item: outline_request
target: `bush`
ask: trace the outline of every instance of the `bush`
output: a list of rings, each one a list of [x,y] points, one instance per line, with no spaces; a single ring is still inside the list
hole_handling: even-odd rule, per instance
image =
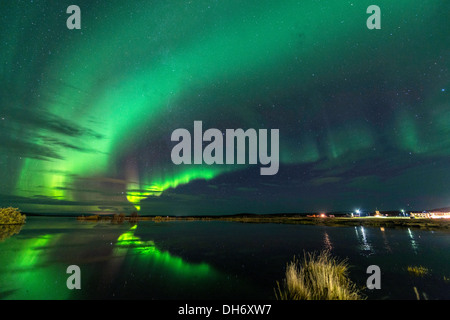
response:
[[[348,278],[348,267],[346,261],[339,261],[331,256],[328,251],[323,251],[318,255],[309,253],[305,255],[304,259],[301,263],[295,259],[287,265],[286,272],[286,277],[283,282],[283,287],[277,282],[279,292],[275,292],[277,299],[284,300],[361,300],[362,298],[355,286]]]
[[[20,224],[24,224],[26,219],[26,215],[21,214],[19,210],[16,208],[9,207],[7,208],[0,208],[0,225],[9,225]]]

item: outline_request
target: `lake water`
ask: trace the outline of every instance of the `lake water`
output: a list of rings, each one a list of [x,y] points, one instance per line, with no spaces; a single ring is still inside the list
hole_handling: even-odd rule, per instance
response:
[[[230,222],[185,221],[169,222],[141,222],[133,226],[127,222],[122,224],[80,222],[72,218],[28,217],[27,222],[17,234],[0,242],[0,299],[209,299],[275,299],[274,288],[283,277],[286,265],[295,256],[302,257],[304,253],[329,249],[333,255],[341,259],[348,258],[350,277],[360,288],[365,287],[367,277],[366,270],[369,265],[378,265],[381,269],[381,290],[363,290],[364,294],[370,299],[417,299],[416,289],[420,299],[450,299],[450,233],[446,232],[409,229],[389,229],[354,227],[332,227],[278,224],[249,224]],[[69,290],[66,285],[67,269],[71,265],[78,265],[81,271],[81,290]],[[422,266],[428,269],[427,274],[421,277],[411,274],[407,271],[408,266]]]

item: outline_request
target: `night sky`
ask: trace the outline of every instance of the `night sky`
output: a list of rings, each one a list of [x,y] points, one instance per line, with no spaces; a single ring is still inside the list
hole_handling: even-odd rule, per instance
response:
[[[15,206],[26,212],[47,213],[131,213],[177,215],[335,211],[342,210],[421,210],[450,206],[450,2],[442,0],[354,0],[261,0],[125,1],[121,0],[95,1],[11,1],[0,1],[0,206]],[[202,121],[204,129],[280,129],[280,167],[277,175],[260,176],[260,165],[174,165],[171,160],[173,130],[184,127],[192,132],[195,119]],[[74,3],[81,8],[81,30],[68,30],[66,8]],[[366,25],[368,5],[381,7],[381,30],[369,30]]]

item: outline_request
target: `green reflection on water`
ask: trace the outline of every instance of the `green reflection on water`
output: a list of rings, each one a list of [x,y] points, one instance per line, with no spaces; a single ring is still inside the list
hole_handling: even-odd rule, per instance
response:
[[[106,297],[110,297],[113,292],[122,297],[159,297],[160,292],[167,295],[179,293],[180,289],[195,293],[210,290],[215,283],[221,278],[221,273],[206,263],[191,263],[180,257],[174,255],[157,247],[154,241],[145,241],[135,235],[138,226],[134,226],[120,235],[113,247],[106,249],[96,236],[94,246],[90,237],[81,236],[81,242],[72,237],[67,237],[66,233],[43,233],[29,238],[26,236],[9,238],[4,241],[0,253],[0,299],[25,300],[69,299]],[[70,291],[66,285],[66,281],[69,276],[66,272],[68,264],[78,264],[82,270],[82,290]],[[123,287],[124,283],[128,283],[127,287]]]
[[[181,258],[173,255],[166,251],[163,251],[156,247],[154,241],[142,241],[139,237],[134,234],[137,229],[137,224],[128,231],[120,235],[117,241],[114,254],[119,256],[130,251],[140,260],[144,259],[143,263],[153,263],[152,268],[160,268],[170,273],[174,276],[190,278],[194,277],[206,277],[213,276],[216,272],[206,263],[200,263],[196,264],[187,262]]]
[[[65,279],[66,279],[65,268],[59,264],[49,263],[49,257],[52,246],[58,239],[61,235],[53,234],[45,234],[34,238],[28,239],[9,239],[10,243],[6,250],[2,252],[3,261],[0,266],[0,299],[26,299],[30,300],[45,299],[66,299],[70,293],[66,286]]]

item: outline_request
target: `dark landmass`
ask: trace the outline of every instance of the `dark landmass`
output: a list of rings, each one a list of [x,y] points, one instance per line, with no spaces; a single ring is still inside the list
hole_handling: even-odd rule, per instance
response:
[[[361,213],[362,217],[351,217],[350,212],[335,212],[324,215],[316,213],[295,213],[263,214],[245,213],[229,215],[180,216],[171,216],[139,215],[135,212],[130,215],[120,214],[101,215],[89,214],[82,214],[76,215],[72,214],[60,215],[44,214],[26,213],[27,216],[46,217],[68,217],[75,218],[79,221],[106,222],[116,223],[146,221],[162,222],[179,221],[224,221],[246,223],[268,223],[291,224],[315,225],[341,227],[344,226],[361,226],[383,228],[411,228],[429,230],[439,230],[450,231],[450,219],[413,218],[402,216],[401,211],[380,211],[376,217],[373,212],[367,212]],[[428,210],[435,212],[449,212],[450,208],[441,208],[439,209]]]
[[[237,215],[214,216],[136,216],[132,217],[118,216],[79,216],[76,220],[83,221],[108,221],[120,223],[127,221],[131,222],[146,221],[162,222],[179,221],[224,221],[246,223],[268,223],[291,224],[315,225],[341,227],[344,226],[359,226],[385,228],[417,228],[427,230],[445,230],[450,231],[450,219],[440,219],[414,218],[393,216],[389,217],[384,216],[378,217],[373,216],[361,217],[350,217],[329,215],[324,217],[317,215],[310,216],[297,214],[266,214],[262,215],[254,214],[235,214]]]
[[[174,216],[170,215],[167,217],[187,218],[219,218],[247,216],[256,217],[254,216],[263,217],[305,217],[313,215],[318,215],[321,213],[315,212],[301,212],[297,213],[240,213],[236,214],[214,215],[202,215],[180,216]],[[78,217],[82,216],[87,217],[93,216],[110,217],[126,215],[125,216],[131,215],[134,213],[108,214],[86,213],[84,212],[63,214],[43,213],[21,212],[27,216],[46,217]],[[326,213],[328,216],[343,217],[351,215],[351,211],[336,211]],[[392,210],[388,211],[379,211],[384,216],[398,216],[402,213],[399,211]],[[149,217],[162,216],[166,217],[168,215],[158,214],[139,214],[140,217]],[[376,212],[362,211],[360,216],[367,216],[374,215]],[[408,212],[421,212],[424,210],[408,210]],[[435,211],[446,211],[443,209],[436,209]]]

